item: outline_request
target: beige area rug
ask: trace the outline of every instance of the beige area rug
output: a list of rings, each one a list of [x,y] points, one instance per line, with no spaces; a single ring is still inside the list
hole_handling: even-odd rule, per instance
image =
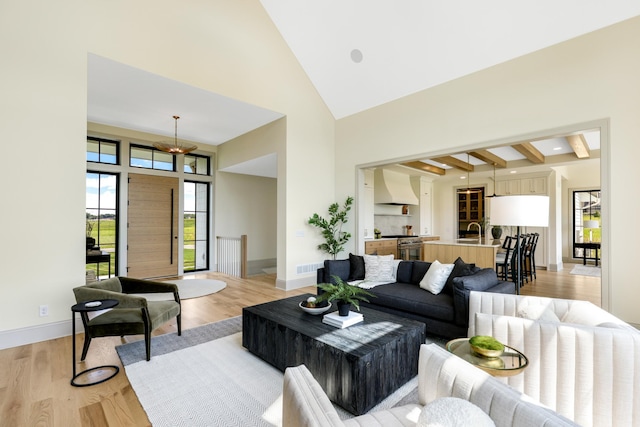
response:
[[[570,273],[570,274],[575,275],[580,275],[597,277],[601,277],[601,268],[593,266],[581,265],[578,264],[574,266]]]
[[[178,285],[180,298],[181,300],[200,297],[218,292],[226,287],[226,283],[220,280],[206,279],[183,279],[181,280],[176,280],[164,281],[168,283],[173,283]],[[173,294],[167,293],[160,293],[156,294],[140,294],[149,301],[154,301],[173,300]]]
[[[146,362],[141,354],[135,363],[125,364],[124,359],[125,348],[137,343],[128,344],[117,348],[126,370],[126,374],[153,427],[172,426],[282,426],[282,395],[283,373],[250,353],[242,345],[240,332],[207,342],[160,355],[154,354],[150,362]],[[408,399],[417,401],[417,377],[403,386],[372,410],[388,408]],[[353,416],[337,406],[341,418],[345,419]],[[166,339],[180,341],[172,334],[168,334]],[[216,328],[215,323],[201,328],[207,329]]]

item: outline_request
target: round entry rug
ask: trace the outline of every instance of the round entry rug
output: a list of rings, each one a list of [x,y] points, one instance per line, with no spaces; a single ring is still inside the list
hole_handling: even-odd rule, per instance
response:
[[[182,280],[174,280],[166,281],[166,283],[173,283],[178,285],[179,291],[179,295],[181,300],[199,297],[218,292],[226,287],[226,283],[220,280],[206,279],[184,279]],[[173,295],[168,293],[159,293],[157,294],[141,294],[149,301],[173,300]]]

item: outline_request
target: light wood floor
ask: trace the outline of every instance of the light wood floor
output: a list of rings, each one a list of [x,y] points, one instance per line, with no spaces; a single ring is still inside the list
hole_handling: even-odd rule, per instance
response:
[[[86,361],[76,365],[79,371],[95,366],[110,364],[120,366],[121,370],[115,377],[101,384],[83,388],[70,387],[72,350],[71,336],[13,348],[0,351],[0,426],[12,426],[146,426],[150,424],[127,378],[114,347],[123,341],[119,338],[102,338],[93,340]],[[244,280],[220,274],[206,273],[195,277],[225,280],[228,286],[221,292],[204,297],[182,301],[183,317],[183,330],[231,317],[241,315],[242,307],[309,292],[316,292],[314,287],[285,292],[274,288],[275,275],[263,275]],[[556,273],[539,270],[537,280],[522,287],[522,294],[588,300],[600,306],[600,278],[569,275],[572,265],[565,265],[564,272]],[[155,334],[176,333],[175,321],[158,330]],[[82,346],[83,334],[76,334],[76,344],[79,353]],[[128,342],[143,337],[127,337]]]

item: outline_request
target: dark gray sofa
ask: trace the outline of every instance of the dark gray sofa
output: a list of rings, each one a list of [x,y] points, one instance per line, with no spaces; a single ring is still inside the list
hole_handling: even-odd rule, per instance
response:
[[[466,337],[467,333],[469,310],[468,300],[470,291],[477,291],[515,294],[515,287],[513,283],[499,280],[494,269],[489,268],[481,269],[458,258],[443,290],[436,296],[418,285],[432,263],[421,261],[401,261],[398,266],[395,283],[380,285],[368,290],[377,297],[370,299],[370,303],[362,302],[363,306],[424,322],[428,334],[449,338]],[[362,277],[363,264],[358,257],[350,254],[350,259],[338,260],[325,260],[323,268],[317,269],[317,283],[328,283],[333,282],[332,276],[337,276],[346,281],[356,280],[358,276]]]

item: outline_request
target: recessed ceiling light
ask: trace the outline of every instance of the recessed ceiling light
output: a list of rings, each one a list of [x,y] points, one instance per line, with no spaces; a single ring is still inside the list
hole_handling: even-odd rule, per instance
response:
[[[559,147],[554,147],[553,149],[554,151],[558,151],[562,149],[562,147],[561,147],[557,146]]]
[[[514,170],[513,170],[509,172],[512,174],[514,174],[518,172]]]
[[[460,179],[465,179],[468,177],[464,176],[460,176]]]
[[[351,60],[355,63],[359,63],[363,60],[363,56],[362,52],[358,49],[353,49],[350,54]]]

